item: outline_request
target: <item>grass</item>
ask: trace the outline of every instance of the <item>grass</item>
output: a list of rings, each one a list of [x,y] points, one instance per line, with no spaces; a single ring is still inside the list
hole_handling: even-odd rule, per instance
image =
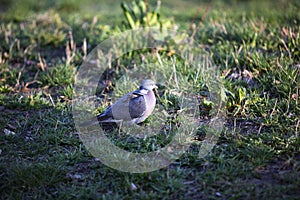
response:
[[[90,0],[84,3],[75,0],[67,3],[63,1],[47,1],[36,3],[30,0],[22,1],[3,1],[0,30],[0,109],[2,114],[0,120],[0,194],[3,199],[160,199],[299,199],[300,175],[300,118],[299,94],[300,90],[300,18],[298,1],[253,1],[216,0],[211,3],[191,1],[162,1],[160,15],[162,22],[171,21],[178,26],[178,30],[186,30],[189,35],[206,50],[218,67],[219,77],[224,86],[226,96],[225,117],[225,128],[211,152],[203,158],[198,156],[207,126],[199,127],[197,134],[190,138],[193,142],[186,152],[167,167],[150,173],[133,174],[111,169],[103,164],[88,151],[80,139],[73,121],[72,110],[72,99],[76,92],[73,87],[74,78],[87,54],[103,40],[128,28],[120,6],[121,0],[111,3]],[[186,70],[184,62],[172,54],[172,44],[166,53],[159,54],[161,62],[153,52],[143,50],[127,54],[112,63],[112,71],[105,71],[110,77],[111,83],[105,92],[100,82],[97,91],[99,108],[90,112],[101,112],[109,103],[112,90],[119,96],[127,92],[122,86],[127,85],[135,89],[139,82],[131,84],[129,80],[118,79],[124,73],[135,71],[141,73],[157,71],[161,78],[169,77],[175,60],[180,87],[188,91],[190,82],[195,83],[191,93],[198,96],[201,101],[199,119],[209,121],[209,111],[212,107],[203,77],[198,78],[195,70]],[[121,148],[139,152],[150,151],[169,142],[173,134],[159,135],[138,140],[131,136],[121,137],[117,134],[110,134],[111,140]],[[178,98],[171,92],[174,86],[161,81],[158,90],[158,102],[157,109],[168,110],[169,114],[177,111]],[[156,1],[149,1],[149,11],[154,10]],[[199,29],[188,29],[192,20]],[[154,117],[150,117],[145,124],[155,123]],[[149,64],[142,69],[143,63]],[[176,120],[171,122],[176,125]]]

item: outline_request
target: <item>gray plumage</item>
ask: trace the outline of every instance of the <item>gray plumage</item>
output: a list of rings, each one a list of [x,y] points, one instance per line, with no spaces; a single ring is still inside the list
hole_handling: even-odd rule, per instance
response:
[[[141,123],[151,114],[154,109],[156,103],[156,99],[154,94],[153,89],[157,87],[154,82],[155,81],[149,80],[144,80],[138,90],[128,93],[125,95],[115,103],[107,108],[105,112],[97,116],[100,122],[112,122],[125,121],[129,121],[133,123]]]

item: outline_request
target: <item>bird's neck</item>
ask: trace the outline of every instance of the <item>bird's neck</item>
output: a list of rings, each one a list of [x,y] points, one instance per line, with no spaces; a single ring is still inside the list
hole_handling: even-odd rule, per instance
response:
[[[149,90],[144,88],[141,88],[139,89],[140,93],[145,94],[146,94],[150,91]]]

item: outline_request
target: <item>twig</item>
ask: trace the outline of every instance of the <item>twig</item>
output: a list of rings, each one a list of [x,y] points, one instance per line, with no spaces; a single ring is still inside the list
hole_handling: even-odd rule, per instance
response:
[[[176,85],[176,86],[179,90],[178,80],[177,80],[176,65],[176,58],[171,59],[172,61],[172,65],[174,74],[174,78]]]
[[[204,20],[205,20],[210,7],[213,2],[213,0],[208,4],[207,5],[203,14],[201,17],[201,18],[194,30],[191,36],[191,38],[195,38],[194,37],[199,28],[202,24]],[[198,14],[197,12],[196,14]]]
[[[298,120],[296,125],[295,134],[296,138],[298,138],[298,129],[300,122],[300,120]]]
[[[236,131],[236,125],[237,127],[236,122],[236,118],[234,118],[234,122],[233,127],[234,125],[233,132],[234,134]]]
[[[262,129],[264,125],[264,123],[261,123],[259,129],[258,130],[258,134],[260,134]]]
[[[39,65],[38,66],[43,70],[41,71],[45,71],[46,67],[47,69],[47,64],[45,60],[45,59],[42,58],[40,54],[41,53],[38,53]]]
[[[55,104],[51,95],[52,94],[48,94],[48,95],[53,106],[54,108],[55,106]]]
[[[189,29],[187,30],[191,30],[193,25],[196,18],[199,14],[200,12],[201,7],[200,4],[197,8],[196,12],[193,17],[190,23]]]
[[[276,97],[275,102],[275,104],[270,115],[270,118],[272,118],[272,116],[274,113],[277,106],[278,99]]]

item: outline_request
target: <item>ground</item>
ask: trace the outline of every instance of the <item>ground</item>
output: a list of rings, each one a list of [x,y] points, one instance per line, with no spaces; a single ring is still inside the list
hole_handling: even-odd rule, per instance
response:
[[[76,95],[74,78],[86,56],[102,41],[133,26],[146,26],[148,22],[135,19],[133,24],[128,21],[121,7],[121,1],[67,1],[24,1],[14,0],[1,2],[0,55],[0,195],[3,199],[134,199],[300,199],[300,141],[299,137],[300,111],[299,101],[300,85],[300,16],[299,12],[300,6],[298,0],[281,1],[231,0],[199,1],[161,1],[159,20],[152,22],[171,27],[176,27],[198,43],[208,54],[216,66],[225,91],[225,126],[212,151],[200,159],[198,155],[205,132],[201,127],[192,139],[192,144],[186,152],[169,166],[156,171],[136,174],[115,170],[103,164],[89,152],[80,139],[74,124],[72,112],[72,102]],[[116,80],[124,71],[136,68],[143,62],[152,62],[161,65],[151,51],[143,53],[143,59],[134,53],[126,55],[114,63],[112,68],[120,74],[108,70],[106,75],[111,75],[109,87],[99,91],[100,106],[92,112],[101,112],[109,103],[105,97],[113,92],[121,95],[127,92],[117,87]],[[166,136],[141,140],[122,139],[119,135],[109,136],[117,146],[133,151],[151,151],[153,142],[162,145],[172,134]],[[205,85],[202,76],[194,82],[201,102],[201,115],[199,120],[210,121],[210,100],[205,94]],[[163,83],[159,83],[158,94],[158,104],[176,110],[176,99]],[[170,44],[167,54],[161,54],[165,68],[172,66],[174,52]],[[194,81],[195,71],[185,71],[184,65],[177,60],[176,73],[183,73]],[[155,10],[157,1],[152,0],[148,2],[148,14]],[[154,122],[152,117],[145,122],[146,126]],[[180,81],[180,88],[188,87]]]

